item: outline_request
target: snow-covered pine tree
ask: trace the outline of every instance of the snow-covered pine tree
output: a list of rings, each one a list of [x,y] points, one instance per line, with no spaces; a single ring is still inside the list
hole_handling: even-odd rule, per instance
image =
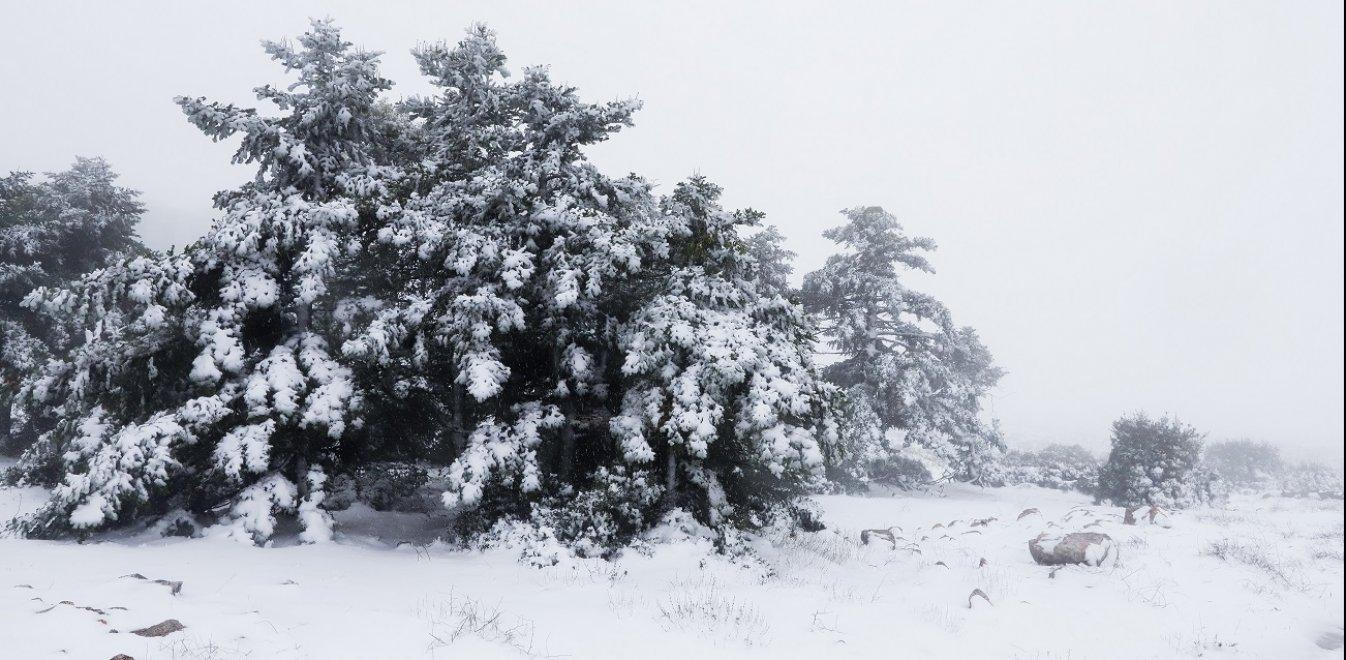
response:
[[[830,257],[822,268],[806,276],[802,293],[806,309],[819,320],[825,337],[839,358],[824,370],[828,378],[847,393],[841,440],[828,462],[834,479],[865,481],[892,471],[886,465],[902,447],[915,444],[932,450],[955,470],[952,476],[977,483],[984,482],[1004,447],[997,427],[981,420],[981,400],[1002,374],[972,328],[957,328],[942,302],[904,286],[899,269],[934,272],[925,254],[936,246],[931,239],[907,236],[892,215],[877,207],[858,207],[844,211],[848,223],[823,233],[845,250]]]
[[[387,221],[362,270],[389,274],[343,311],[352,331],[341,348],[363,378],[379,379],[388,394],[369,407],[396,446],[399,436],[429,439],[423,446],[401,446],[409,456],[426,451],[451,463],[447,499],[478,532],[500,520],[527,519],[554,527],[562,541],[598,548],[619,544],[652,521],[661,507],[698,500],[705,522],[730,524],[725,515],[751,498],[726,498],[724,484],[729,471],[764,472],[783,482],[804,481],[811,472],[821,386],[809,371],[804,318],[789,303],[757,293],[742,277],[749,264],[733,216],[713,207],[714,187],[692,182],[661,204],[642,179],[606,177],[584,159],[583,149],[629,124],[636,102],[584,103],[572,89],[552,83],[544,69],[528,69],[516,80],[507,74],[504,57],[488,29],[476,28],[456,47],[433,45],[417,50],[418,63],[441,93],[403,106],[418,121],[408,140],[407,197],[379,211]],[[772,399],[759,392],[770,378],[795,378],[792,394]],[[798,489],[782,488],[755,496],[777,505]],[[741,416],[754,395],[764,397],[753,419]],[[710,444],[723,437],[724,457],[715,458]]]
[[[664,216],[674,221],[674,233],[667,265],[657,265],[653,272],[666,272],[656,286],[661,292],[641,306],[621,333],[624,385],[621,413],[611,424],[628,464],[662,466],[666,500],[691,509],[702,521],[713,526],[751,527],[764,523],[803,492],[822,483],[826,448],[836,441],[835,389],[822,380],[812,358],[815,329],[801,308],[778,294],[759,291],[758,265],[747,253],[741,229],[758,224],[762,215],[753,211],[727,213],[718,204],[720,188],[697,176],[679,186],[662,203]]]
[[[70,342],[82,340],[82,335],[64,336],[22,303],[32,289],[63,284],[82,275],[146,251],[136,235],[136,226],[143,211],[136,191],[116,185],[117,175],[103,159],[78,158],[70,168],[36,180],[29,172],[14,172],[0,178],[0,453],[15,454],[31,444],[37,424],[21,420],[18,431],[11,433],[11,407],[22,377],[43,363],[53,349],[58,351]]]
[[[177,99],[190,120],[215,140],[242,136],[234,161],[257,165],[255,180],[215,197],[221,215],[207,235],[181,256],[134,260],[69,288],[38,291],[29,301],[52,317],[64,315],[90,338],[66,359],[53,361],[24,387],[30,404],[57,408],[61,419],[24,458],[29,471],[58,460],[66,473],[48,506],[22,525],[30,536],[98,528],[176,506],[195,512],[224,511],[224,531],[248,542],[268,538],[281,511],[298,515],[307,541],[330,536],[330,517],[321,509],[323,481],[359,425],[360,396],[349,372],[328,349],[343,291],[334,290],[337,261],[359,249],[359,231],[375,222],[376,203],[395,173],[381,164],[377,138],[386,117],[375,101],[391,84],[377,73],[377,54],[355,50],[330,23],[316,22],[297,44],[267,42],[264,49],[299,79],[284,90],[265,85],[255,91],[282,111],[278,116],[198,99]]]
[[[820,472],[833,390],[811,366],[812,327],[800,308],[770,291],[739,230],[758,223],[760,214],[720,210],[714,185],[695,179],[662,200],[639,177],[607,178],[584,159],[583,149],[628,124],[636,103],[589,104],[536,68],[511,79],[491,33],[478,27],[458,47],[427,46],[415,55],[440,94],[393,106],[376,102],[388,83],[377,75],[374,55],[353,51],[330,24],[320,23],[294,47],[270,43],[267,50],[300,76],[294,87],[257,91],[285,111],[279,118],[200,100],[179,100],[193,122],[214,137],[243,136],[236,160],[259,166],[255,181],[216,197],[223,217],[183,255],[133,261],[72,287],[35,293],[34,304],[52,317],[63,315],[91,338],[67,359],[52,361],[25,385],[26,401],[59,411],[59,422],[24,459],[29,476],[53,463],[65,474],[50,505],[23,525],[32,536],[93,529],[176,507],[223,516],[220,531],[257,542],[273,533],[281,512],[299,517],[308,541],[327,537],[331,522],[323,509],[323,480],[381,459],[426,459],[448,465],[448,502],[477,533],[499,522],[523,522],[587,553],[621,545],[672,507],[686,508],[716,527],[760,524],[789,505]]]
[[[1209,500],[1212,496],[1210,479],[1201,464],[1203,434],[1172,417],[1155,418],[1140,413],[1121,417],[1113,424],[1110,455],[1099,472],[1096,499],[1123,506],[1155,505],[1165,507],[1182,507]]]
[[[755,265],[757,287],[760,293],[768,295],[795,296],[789,280],[794,271],[793,261],[797,254],[785,247],[786,238],[775,225],[769,225],[754,233],[747,238],[748,253]]]
[[[402,109],[416,120],[407,137],[406,197],[384,205],[377,244],[362,257],[368,295],[340,311],[350,330],[341,351],[357,365],[357,377],[381,383],[381,395],[371,392],[370,417],[382,450],[392,455],[431,457],[451,464],[451,501],[477,510],[485,524],[503,516],[526,517],[548,480],[566,484],[609,460],[603,405],[609,395],[614,320],[633,299],[644,261],[668,248],[648,185],[636,178],[608,179],[584,159],[581,149],[628,125],[637,103],[585,104],[572,89],[552,84],[545,69],[527,69],[515,80],[504,67],[505,59],[489,29],[477,26],[458,46],[427,45],[414,52],[421,69],[440,93],[404,103]]]

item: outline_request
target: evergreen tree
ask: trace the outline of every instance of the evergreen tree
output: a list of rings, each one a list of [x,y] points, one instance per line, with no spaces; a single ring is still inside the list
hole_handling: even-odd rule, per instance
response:
[[[769,225],[747,238],[748,256],[754,261],[758,290],[765,294],[793,297],[790,279],[794,271],[792,261],[798,255],[785,247],[785,236],[773,225]]]
[[[623,331],[620,343],[626,355],[622,370],[627,386],[620,415],[612,422],[627,462],[664,465],[664,487],[675,502],[689,489],[695,513],[713,527],[732,519],[738,526],[755,526],[774,513],[773,509],[817,485],[823,474],[825,448],[837,440],[831,413],[835,392],[816,374],[810,349],[815,331],[802,309],[779,295],[763,295],[758,289],[755,262],[745,254],[738,227],[760,223],[758,212],[725,213],[716,203],[721,189],[700,178],[692,178],[663,201],[664,216],[675,220],[675,237],[666,273],[657,287],[662,292],[643,305]]]
[[[1100,471],[1096,499],[1122,506],[1155,505],[1165,507],[1181,507],[1208,500],[1211,496],[1210,481],[1201,466],[1202,434],[1172,417],[1154,419],[1142,414],[1121,417],[1113,425],[1111,453]]]
[[[378,426],[406,429],[391,435],[426,439],[425,446],[399,448],[411,456],[428,451],[450,462],[448,502],[481,528],[505,519],[548,519],[565,535],[571,526],[554,512],[581,500],[598,507],[589,493],[621,492],[609,508],[630,511],[636,501],[640,520],[618,526],[627,534],[670,506],[688,504],[713,525],[788,501],[799,488],[728,493],[722,475],[772,473],[763,484],[804,482],[814,468],[806,457],[792,461],[762,445],[761,432],[783,425],[766,402],[757,423],[733,422],[757,391],[747,386],[756,369],[797,370],[802,382],[789,404],[795,444],[808,445],[823,410],[804,350],[807,325],[795,306],[759,293],[745,278],[753,265],[736,227],[757,222],[756,213],[725,214],[714,202],[719,189],[699,179],[680,186],[671,198],[659,200],[639,177],[607,178],[586,161],[582,150],[630,123],[636,103],[584,104],[572,89],[552,84],[545,69],[529,69],[512,81],[491,32],[479,27],[454,48],[435,44],[416,52],[422,70],[441,93],[403,105],[420,127],[407,143],[420,152],[406,178],[411,195],[379,212],[388,219],[361,272],[390,272],[350,314],[355,331],[343,345],[344,354],[363,365],[358,372],[388,385],[383,410],[396,412]],[[696,353],[697,332],[723,326],[764,344],[725,344],[717,358]],[[712,457],[711,443],[720,438],[725,457]],[[758,467],[763,460],[779,461],[775,472]]]
[[[20,391],[28,408],[52,410],[57,420],[22,461],[26,478],[59,480],[51,503],[22,526],[32,536],[92,530],[176,508],[223,519],[214,529],[249,542],[271,537],[281,515],[297,517],[309,542],[331,536],[323,483],[381,460],[423,460],[448,466],[445,499],[470,533],[521,522],[586,552],[617,547],[676,507],[717,528],[758,525],[783,512],[820,476],[823,444],[831,438],[831,392],[811,363],[812,326],[801,310],[768,284],[743,235],[758,226],[761,214],[721,210],[716,186],[695,178],[661,199],[638,177],[608,178],[587,162],[582,150],[629,124],[636,102],[586,103],[539,68],[511,78],[491,32],[478,27],[459,45],[420,47],[415,57],[439,93],[397,104],[379,102],[389,83],[376,72],[377,55],[354,50],[329,23],[318,22],[296,47],[270,42],[265,48],[299,79],[285,90],[262,86],[257,95],[281,108],[278,117],[198,99],[179,99],[190,120],[215,139],[242,136],[234,161],[256,164],[254,181],[215,197],[221,219],[183,254],[133,260],[68,288],[42,289],[31,298],[35,308],[89,337],[80,348],[28,378]]]
[[[235,162],[256,164],[257,178],[242,187],[215,196],[221,215],[208,234],[181,256],[134,260],[66,290],[40,290],[31,299],[50,316],[66,318],[90,338],[66,360],[53,362],[24,387],[29,406],[57,408],[61,420],[24,458],[30,475],[59,460],[65,474],[48,506],[23,525],[32,536],[89,530],[177,506],[200,512],[225,507],[232,522],[226,531],[244,540],[263,539],[274,529],[276,512],[298,513],[308,541],[330,536],[330,518],[319,508],[325,476],[359,426],[360,398],[349,372],[328,350],[340,293],[332,290],[338,263],[346,252],[357,251],[360,226],[374,222],[375,204],[395,172],[381,164],[373,135],[383,129],[376,96],[391,85],[376,72],[377,54],[354,50],[330,23],[318,22],[297,44],[266,42],[265,50],[299,78],[284,90],[265,85],[255,92],[281,110],[279,117],[201,99],[177,99],[190,120],[215,140],[242,136]]]
[[[839,358],[825,369],[826,377],[846,392],[843,441],[829,461],[835,478],[864,480],[893,471],[885,463],[894,460],[895,451],[913,443],[932,450],[954,468],[955,477],[981,484],[989,478],[1004,447],[998,428],[981,420],[981,400],[1003,375],[972,328],[957,327],[944,305],[932,297],[910,289],[901,282],[900,269],[934,272],[925,254],[936,247],[931,239],[907,236],[893,216],[877,206],[846,210],[847,224],[824,232],[824,236],[840,244],[845,251],[831,256],[822,268],[806,276],[802,293],[806,309],[820,320],[825,337]]]
[[[1241,439],[1210,444],[1206,449],[1204,455],[1204,463],[1207,469],[1223,482],[1231,486],[1241,488],[1255,488],[1271,486],[1279,479],[1284,469],[1278,448],[1266,442],[1259,442],[1247,439]]]
[[[23,300],[36,288],[58,285],[145,251],[134,230],[144,209],[137,199],[139,192],[115,185],[117,176],[105,161],[95,158],[79,158],[68,170],[47,175],[38,181],[28,172],[14,172],[0,178],[0,453],[16,453],[30,444],[34,436],[24,428],[13,434],[11,420],[14,395],[24,374],[36,368],[55,351],[83,336],[66,336],[43,322],[39,315],[24,307]]]

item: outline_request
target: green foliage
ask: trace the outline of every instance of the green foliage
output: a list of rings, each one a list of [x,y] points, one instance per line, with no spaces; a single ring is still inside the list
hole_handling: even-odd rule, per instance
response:
[[[1121,506],[1153,505],[1175,508],[1210,500],[1212,496],[1210,479],[1201,466],[1203,434],[1171,417],[1151,418],[1142,413],[1120,418],[1113,424],[1112,447],[1108,459],[1100,470],[1097,499]]]

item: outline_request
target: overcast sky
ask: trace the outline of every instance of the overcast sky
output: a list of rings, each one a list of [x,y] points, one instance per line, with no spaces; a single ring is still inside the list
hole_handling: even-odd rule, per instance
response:
[[[883,205],[912,232],[937,239],[936,276],[912,281],[947,301],[960,322],[976,326],[1008,374],[990,404],[1013,444],[1030,447],[1061,440],[1105,448],[1111,420],[1128,411],[1172,412],[1219,439],[1243,436],[1277,442],[1293,455],[1340,457],[1343,434],[1343,15],[1340,1],[1095,3],[672,3],[657,9],[644,3],[302,2],[159,3],[24,3],[0,0],[0,171],[61,169],[77,155],[103,155],[150,206],[141,233],[155,248],[190,242],[211,223],[210,195],[249,176],[229,163],[230,145],[213,144],[185,121],[170,99],[180,94],[253,104],[252,87],[286,79],[258,48],[258,39],[298,35],[309,17],[335,17],[355,43],[381,51],[396,96],[426,92],[407,50],[420,40],[458,40],[469,23],[482,20],[496,29],[514,68],[542,63],[592,101],[636,95],[646,103],[634,127],[590,154],[610,174],[636,171],[666,187],[696,172],[724,185],[728,205],[760,208],[788,236],[802,272],[819,266],[831,248],[819,235],[849,205]]]

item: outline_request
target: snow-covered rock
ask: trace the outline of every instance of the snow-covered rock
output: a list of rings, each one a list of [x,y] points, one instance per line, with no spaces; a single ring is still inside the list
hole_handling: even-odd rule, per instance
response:
[[[1090,566],[1100,566],[1106,563],[1115,563],[1118,557],[1117,546],[1107,534],[1088,532],[1080,532],[1061,535],[1041,534],[1028,543],[1030,553],[1036,563],[1046,565],[1082,564]]]

